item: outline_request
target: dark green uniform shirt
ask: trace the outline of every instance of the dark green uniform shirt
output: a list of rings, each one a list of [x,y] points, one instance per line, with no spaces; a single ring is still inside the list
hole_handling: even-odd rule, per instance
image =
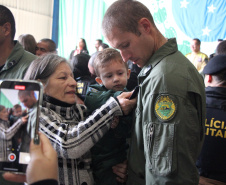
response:
[[[136,119],[133,126],[130,153],[129,154],[129,177],[127,183],[129,185],[160,185],[164,184],[175,185],[198,185],[199,178],[195,163],[201,148],[204,136],[205,104],[205,92],[203,79],[189,60],[184,57],[181,52],[178,51],[177,46],[176,39],[169,39],[167,43],[160,48],[154,54],[143,68],[139,75],[138,80],[141,85],[138,97],[136,112]]]

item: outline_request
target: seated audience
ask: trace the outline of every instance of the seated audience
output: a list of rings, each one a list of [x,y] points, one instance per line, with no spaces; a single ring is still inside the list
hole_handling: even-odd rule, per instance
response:
[[[196,163],[200,176],[200,180],[205,182],[204,184],[208,184],[207,182],[212,182],[212,184],[220,184],[213,181],[215,180],[220,181],[225,184],[226,182],[226,162],[225,158],[226,154],[226,134],[225,130],[226,116],[226,55],[217,55],[211,59],[205,67],[203,71],[205,75],[206,97],[206,109],[207,111],[205,125],[205,138],[203,146],[199,157]]]
[[[25,50],[35,55],[36,55],[36,46],[37,44],[35,39],[33,35],[29,34],[23,34],[18,37],[18,42],[22,45]]]
[[[205,54],[201,52],[200,51],[201,41],[199,39],[195,38],[192,40],[191,47],[192,52],[185,55],[191,62],[196,68],[199,72],[203,72],[202,71],[208,61],[208,56]]]
[[[45,39],[42,39],[37,43],[36,48],[36,55],[39,56],[40,56],[44,54],[51,53],[57,53],[57,48],[56,43],[52,40],[47,38],[43,38]]]
[[[44,93],[42,107],[40,113],[40,131],[47,135],[58,155],[59,177],[60,184],[64,185],[73,184],[81,184],[83,183],[89,185],[93,183],[92,171],[90,167],[91,159],[89,151],[112,126],[113,118],[124,114],[127,115],[132,110],[136,103],[136,100],[128,100],[132,93],[124,92],[115,98],[111,98],[102,106],[98,109],[90,116],[86,119],[86,107],[83,105],[76,104],[76,100],[75,89],[76,85],[70,65],[65,59],[57,55],[49,54],[40,57],[33,61],[28,70],[24,78],[26,80],[38,80],[43,83]]]

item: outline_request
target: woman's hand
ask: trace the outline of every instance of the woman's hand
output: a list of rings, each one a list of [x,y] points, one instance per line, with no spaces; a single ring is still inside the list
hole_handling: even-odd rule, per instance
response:
[[[132,92],[124,92],[122,93],[118,96],[117,97],[119,103],[124,114],[127,115],[131,112],[136,105],[137,101],[137,98],[136,98],[129,100],[129,98],[132,94]]]
[[[23,124],[26,124],[28,120],[28,116],[30,115],[26,115],[26,116],[21,117],[21,121],[22,119]]]
[[[127,181],[128,174],[127,167],[127,160],[123,161],[125,162],[116,165],[112,167],[113,171],[113,173],[115,173],[118,177],[116,179],[118,182],[123,183]]]

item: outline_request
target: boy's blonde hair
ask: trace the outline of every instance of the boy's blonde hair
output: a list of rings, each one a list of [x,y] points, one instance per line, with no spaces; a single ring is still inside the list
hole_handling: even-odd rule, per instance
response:
[[[98,53],[94,61],[94,67],[93,65],[96,74],[99,78],[100,77],[99,68],[102,67],[103,67],[111,62],[116,62],[123,63],[125,66],[127,70],[128,68],[128,66],[126,62],[124,62],[120,54],[117,50],[110,48],[108,48]]]

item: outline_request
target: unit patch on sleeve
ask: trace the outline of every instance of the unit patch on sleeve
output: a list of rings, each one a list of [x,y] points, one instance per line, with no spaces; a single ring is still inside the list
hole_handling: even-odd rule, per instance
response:
[[[154,111],[156,115],[160,121],[168,121],[172,119],[175,115],[177,110],[177,105],[176,98],[173,97],[173,96],[166,94],[162,95],[159,95],[156,100],[155,104]]]

